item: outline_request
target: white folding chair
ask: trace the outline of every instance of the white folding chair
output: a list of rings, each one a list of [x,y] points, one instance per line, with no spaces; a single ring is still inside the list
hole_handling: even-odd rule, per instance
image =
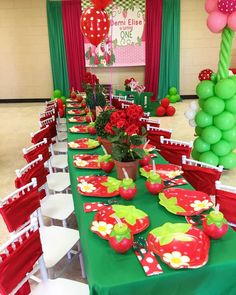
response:
[[[72,254],[78,253],[78,252],[71,249],[75,246],[77,246],[79,251],[79,256],[83,278],[85,275],[82,254],[80,250],[79,239],[80,238],[78,229],[76,230],[58,226],[44,226],[40,205],[40,199],[41,195],[38,191],[38,186],[36,178],[32,178],[28,184],[18,189],[0,201],[0,213],[2,216],[10,233],[14,233],[20,230],[25,223],[33,216],[37,218],[40,225],[40,234],[44,256],[47,269],[52,269],[66,254],[70,260]]]
[[[236,187],[225,185],[223,185],[220,181],[216,181],[215,183],[216,187],[216,195],[215,193],[216,199],[216,204],[220,204],[220,210],[224,215],[230,226],[236,231]]]
[[[18,292],[29,293],[33,295],[63,295],[67,294],[72,295],[89,295],[89,290],[88,285],[78,282],[66,279],[59,278],[52,280],[48,279],[48,277],[43,254],[43,248],[41,244],[37,220],[32,219],[31,223],[15,234],[4,244],[0,246],[0,288],[4,294],[14,295]],[[40,272],[41,280],[37,279],[38,284],[30,290],[29,279],[31,279],[39,270]]]
[[[47,118],[43,120],[40,120],[39,122],[40,128],[42,128],[48,125],[51,127],[49,128],[55,128],[55,133],[54,131],[56,141],[58,142],[59,141],[63,141],[67,139],[67,133],[65,132],[57,132],[56,125],[56,119],[53,115],[52,117]]]

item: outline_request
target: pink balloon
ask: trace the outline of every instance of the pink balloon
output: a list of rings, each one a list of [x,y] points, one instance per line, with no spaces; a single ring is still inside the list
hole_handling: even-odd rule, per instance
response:
[[[205,10],[209,13],[213,12],[213,11],[217,10],[217,5],[218,1],[216,0],[206,0],[205,3]]]
[[[214,33],[220,33],[227,24],[227,15],[218,11],[214,11],[210,13],[207,20],[207,25],[210,30]]]
[[[229,28],[235,31],[236,31],[236,11],[234,12],[233,13],[229,15],[228,20],[228,24]]]

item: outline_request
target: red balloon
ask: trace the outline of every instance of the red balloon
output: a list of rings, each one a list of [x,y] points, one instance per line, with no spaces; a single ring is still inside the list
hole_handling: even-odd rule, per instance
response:
[[[64,107],[59,107],[58,111],[61,118],[64,117],[65,110]]]
[[[58,98],[56,100],[58,108],[63,108],[64,103],[62,99]]]
[[[92,44],[96,46],[102,42],[108,34],[110,26],[110,20],[108,14],[104,11],[98,9],[94,7],[88,7],[82,14],[80,20],[80,24],[81,30],[83,34],[90,42]]]
[[[156,115],[159,116],[164,116],[166,112],[166,110],[163,106],[159,106],[156,110]]]
[[[164,106],[162,107],[167,108],[169,106],[170,102],[168,98],[163,98],[161,101],[161,106]]]
[[[104,9],[113,2],[111,1],[113,0],[91,0],[92,4],[93,3],[95,8],[100,9]]]
[[[176,110],[173,106],[168,106],[166,110],[167,117],[168,116],[173,116],[175,114]]]

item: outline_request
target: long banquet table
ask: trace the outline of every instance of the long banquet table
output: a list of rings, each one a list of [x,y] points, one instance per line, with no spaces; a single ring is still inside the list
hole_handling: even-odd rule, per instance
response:
[[[80,153],[92,153],[103,154],[102,150],[100,146],[99,148],[91,150],[68,150],[69,169],[76,216],[80,233],[81,246],[84,258],[85,267],[91,295],[126,295],[130,294],[141,295],[205,295],[236,295],[236,233],[230,229],[228,233],[220,240],[211,240],[211,244],[208,263],[201,268],[195,269],[188,269],[174,270],[165,264],[158,258],[163,270],[163,274],[147,277],[132,249],[125,254],[118,254],[110,247],[107,241],[102,239],[94,233],[90,231],[90,226],[95,214],[96,213],[84,213],[83,206],[84,202],[103,201],[108,199],[81,196],[77,190],[77,176],[97,174],[102,170],[94,170],[78,169],[73,166],[73,155]],[[134,205],[148,214],[150,219],[150,226],[143,232],[140,235],[146,238],[150,230],[167,222],[186,222],[184,217],[175,215],[168,212],[165,208],[158,204],[158,198],[148,193],[145,187],[145,179],[139,175],[136,181],[138,192],[135,198],[131,201],[126,201],[121,198],[119,200],[119,204]],[[68,141],[72,141],[79,138],[85,137],[96,138],[87,134],[76,134],[68,132]],[[156,163],[167,163],[159,154],[156,159]],[[67,129],[79,123],[69,123],[67,120]],[[110,176],[116,177],[115,168]],[[192,188],[189,184],[180,187],[187,188]]]

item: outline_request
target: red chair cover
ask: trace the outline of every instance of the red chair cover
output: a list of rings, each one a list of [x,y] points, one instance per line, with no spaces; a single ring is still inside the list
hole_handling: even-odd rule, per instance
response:
[[[182,156],[185,155],[188,159],[190,156],[192,148],[188,146],[170,144],[168,143],[164,143],[159,146],[160,151],[159,152],[169,163],[179,165],[181,166],[182,164]]]
[[[9,254],[8,256],[4,254],[0,255],[2,262],[0,262],[0,295],[7,295],[23,280],[27,273],[31,271],[34,265],[39,258],[42,254],[42,249],[40,240],[39,231],[31,232],[27,239],[26,235],[22,237],[24,242],[21,244],[18,242],[15,243],[16,248],[14,250],[11,245],[8,248]],[[24,284],[17,294],[26,295],[30,294],[29,284]]]
[[[1,214],[6,225],[10,233],[11,232],[12,232],[18,229],[18,228],[29,220],[31,214],[40,207],[40,195],[41,195],[37,190],[37,188],[35,188],[29,191],[25,190],[25,194],[20,193],[18,198],[12,198],[0,208],[0,214]]]
[[[218,171],[214,169],[197,166],[187,165],[189,164],[183,164],[182,166],[183,174],[184,178],[197,190],[202,191],[210,195],[214,195],[216,190],[215,187],[215,181],[219,180],[222,173],[222,172]]]
[[[236,224],[236,193],[224,191],[222,190],[216,190],[216,204],[219,204],[220,206],[220,210],[224,215],[226,219],[228,222]]]
[[[44,129],[42,129],[32,137],[31,142],[34,144],[36,144],[40,142],[45,138],[47,139],[48,144],[51,144],[51,139],[50,128],[49,126]]]
[[[37,180],[37,188],[39,188],[43,186],[46,182],[47,181],[46,174],[47,176],[47,171],[44,165],[43,161],[41,161],[39,162],[28,168],[28,169],[22,176],[18,178],[18,177],[16,178],[15,183],[16,188],[19,188],[29,183],[29,181],[30,183],[32,178],[36,178]]]
[[[161,130],[154,130],[156,131],[149,130],[147,136],[148,141],[149,139],[149,143],[155,146],[156,146],[157,149],[159,149],[161,144],[160,143],[160,136],[164,136],[164,138],[166,138],[170,139],[172,133],[167,131]],[[153,127],[153,124],[152,125]]]
[[[53,122],[45,124],[49,126],[50,138],[53,138],[57,136],[56,123],[55,121]],[[44,126],[46,125],[42,126],[42,128],[46,127]]]
[[[144,117],[144,116],[142,117],[148,120],[141,120],[142,127],[143,125],[146,129],[147,128],[147,124],[151,125],[150,126],[159,128],[160,127],[160,123],[155,122],[157,123],[151,122],[152,123],[148,122],[149,117]],[[150,132],[149,130],[148,132]]]
[[[48,144],[44,143],[41,145],[36,147],[30,151],[26,154],[24,154],[24,158],[26,159],[27,163],[29,163],[36,159],[37,158],[39,154],[41,154],[43,158],[43,162],[45,162],[49,160],[51,156],[51,152],[50,154]]]

